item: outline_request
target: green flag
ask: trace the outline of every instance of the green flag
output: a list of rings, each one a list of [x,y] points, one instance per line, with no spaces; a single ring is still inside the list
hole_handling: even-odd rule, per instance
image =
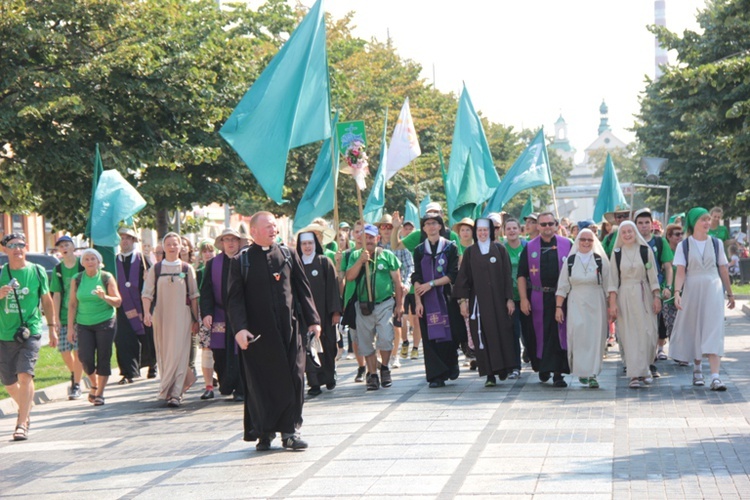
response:
[[[234,149],[252,172],[267,195],[277,203],[283,203],[282,194],[289,149],[331,137],[329,81],[327,64],[325,23],[322,0],[318,0],[286,42],[245,95],[220,130],[220,134]]]
[[[385,188],[387,172],[387,159],[388,153],[387,134],[387,110],[386,108],[385,120],[380,149],[380,163],[374,179],[373,184],[364,208],[363,213],[364,220],[369,223],[373,223],[377,222],[382,218],[385,200]]]
[[[472,203],[478,204],[487,200],[500,182],[490,151],[480,118],[474,108],[467,90],[464,86],[459,103],[457,116],[454,129],[450,160],[447,175],[446,193],[448,204],[448,212],[451,216],[451,225],[458,221],[453,218],[454,209],[458,208],[457,202],[467,163],[466,159],[468,155],[472,155],[472,163],[475,170],[475,179],[477,192],[476,199],[471,199]]]
[[[451,216],[451,220],[458,221],[465,217],[474,218],[476,215],[477,206],[481,204],[479,185],[477,178],[479,176],[477,171],[474,167],[471,153],[467,157],[463,176]]]
[[[297,207],[292,230],[296,232],[309,225],[317,217],[323,217],[333,210],[336,180],[338,176],[339,158],[338,144],[333,137],[323,142],[319,155],[307,186]],[[338,111],[332,122],[332,129],[335,130],[338,117]],[[334,142],[333,161],[332,160],[331,143]]]
[[[85,233],[85,238],[91,238],[92,222],[93,217],[92,217],[94,206],[94,200],[99,179],[103,171],[103,167],[99,149],[99,145],[97,142],[95,149],[95,155],[92,180],[92,186],[89,209],[89,215],[86,226]]]
[[[527,201],[522,208],[520,216],[520,220],[522,221],[529,215],[534,212],[533,207],[533,201],[532,196],[530,193]]]
[[[500,212],[507,203],[518,193],[524,190],[543,185],[552,185],[552,180],[549,160],[542,127],[534,138],[510,168],[489,200],[484,212],[485,215],[492,212]]]
[[[426,208],[429,203],[431,203],[431,200],[429,194],[425,196],[420,203],[419,214],[420,212],[420,219],[422,216],[423,218],[426,213]]]
[[[404,222],[408,221],[412,223],[415,227],[415,228],[420,226],[420,220],[421,220],[417,206],[413,203],[407,198],[406,203],[404,215]]]
[[[601,185],[594,210],[594,221],[598,223],[603,220],[604,214],[618,209],[627,209],[629,206],[620,186],[612,159],[608,152],[607,156]]]

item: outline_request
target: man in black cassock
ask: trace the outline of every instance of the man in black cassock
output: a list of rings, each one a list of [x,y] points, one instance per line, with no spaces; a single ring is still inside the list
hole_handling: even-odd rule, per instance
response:
[[[145,366],[149,367],[147,378],[156,378],[156,356],[153,335],[153,327],[143,325],[143,314],[140,294],[143,288],[146,272],[151,267],[148,261],[142,253],[136,250],[138,239],[137,233],[132,229],[122,226],[118,231],[121,238],[120,245],[121,252],[116,257],[117,278],[118,288],[123,300],[122,306],[117,309],[117,315],[116,334],[114,340],[116,348],[117,363],[120,369],[121,375],[120,385],[133,382],[134,378],[140,377],[140,369]]]
[[[560,388],[568,387],[563,375],[570,373],[567,355],[567,348],[564,324],[559,324],[555,321],[556,301],[555,296],[560,269],[572,246],[572,242],[566,238],[556,235],[558,221],[553,213],[545,212],[538,215],[540,235],[529,242],[520,255],[517,278],[522,313],[530,318],[529,322],[530,328],[524,330],[526,337],[525,345],[534,371],[538,371],[540,382],[547,382],[553,373],[553,386]]]
[[[322,393],[321,386],[325,385],[328,390],[333,390],[336,385],[336,358],[338,351],[338,347],[336,326],[339,321],[342,309],[335,269],[331,260],[324,255],[321,243],[314,232],[303,229],[297,236],[297,252],[303,264],[304,268],[321,322],[322,333],[320,339],[324,351],[318,355],[320,366],[316,366],[312,356],[307,356],[306,369],[307,381],[310,388],[307,393],[312,396],[316,396]],[[303,328],[303,333],[308,330]]]
[[[299,436],[298,431],[302,423],[302,409],[304,398],[304,372],[306,355],[301,335],[300,321],[308,325],[308,329],[319,338],[321,333],[320,320],[303,266],[297,254],[276,242],[277,231],[275,218],[270,212],[258,212],[250,219],[251,233],[254,243],[232,260],[229,274],[228,317],[236,331],[235,339],[242,350],[240,355],[245,381],[244,440],[249,441],[258,440],[257,451],[267,451],[277,432],[281,432],[283,448],[301,450],[309,446]]]
[[[206,262],[200,293],[200,308],[203,325],[211,331],[209,346],[212,351],[214,359],[214,367],[219,383],[219,390],[221,395],[233,395],[233,400],[239,402],[244,401],[244,385],[241,380],[240,371],[239,355],[236,351],[234,336],[235,332],[231,324],[226,317],[226,308],[228,288],[228,279],[231,260],[239,251],[241,235],[234,229],[226,228],[215,241],[215,246],[222,253]],[[213,397],[213,391],[207,391],[202,398],[209,399]]]

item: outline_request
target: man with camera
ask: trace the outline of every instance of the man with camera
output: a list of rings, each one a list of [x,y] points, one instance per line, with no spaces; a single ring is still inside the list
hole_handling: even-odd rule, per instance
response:
[[[41,266],[26,261],[26,240],[24,234],[12,233],[4,237],[0,243],[3,251],[8,257],[8,263],[0,272],[0,379],[8,392],[18,406],[18,417],[13,438],[16,442],[28,440],[29,430],[29,416],[34,393],[34,370],[41,345],[42,317],[39,305],[41,301],[45,316],[49,322],[49,345],[56,348],[58,342],[56,316],[45,270]]]

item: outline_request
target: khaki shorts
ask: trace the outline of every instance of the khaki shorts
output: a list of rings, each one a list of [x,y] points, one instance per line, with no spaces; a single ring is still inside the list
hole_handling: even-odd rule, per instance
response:
[[[374,354],[376,350],[385,351],[393,351],[394,334],[393,315],[394,299],[390,298],[380,303],[375,305],[373,313],[368,316],[362,315],[358,302],[356,305],[356,331],[358,354],[364,356],[368,356]]]

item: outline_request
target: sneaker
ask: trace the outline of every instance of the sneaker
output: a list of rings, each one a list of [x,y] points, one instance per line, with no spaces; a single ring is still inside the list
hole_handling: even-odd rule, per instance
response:
[[[409,355],[409,345],[408,340],[407,342],[403,342],[400,351],[400,357],[403,359],[407,359]]]
[[[379,389],[380,387],[380,383],[379,378],[377,374],[368,374],[367,377],[366,390],[369,391],[374,391]]]
[[[660,360],[666,360],[669,358],[663,350],[659,350],[657,354],[657,359]]]
[[[383,388],[391,387],[392,383],[392,380],[390,371],[391,370],[386,367],[381,367],[380,371],[381,385]]]
[[[400,368],[401,366],[400,360],[399,357],[395,356],[394,355],[391,359],[390,364],[390,368]]]
[[[288,438],[282,439],[282,446],[287,449],[294,451],[305,450],[309,445],[298,436],[294,435]]]
[[[657,369],[656,365],[652,364],[651,364],[649,368],[650,368],[651,376],[653,378],[658,378],[661,376]]]
[[[360,366],[359,368],[358,366],[357,374],[354,381],[357,383],[362,382],[363,382],[365,373],[366,371],[366,367],[364,366]]]
[[[416,360],[420,357],[419,356],[418,348],[413,348],[411,352],[411,358],[412,360]]]
[[[488,375],[485,383],[484,386],[488,388],[490,387],[494,387],[497,385],[495,376],[493,375]]]
[[[588,380],[588,387],[593,389],[597,389],[600,387],[598,382],[596,378],[592,376]]]
[[[256,446],[256,451],[269,451],[270,449],[271,439],[267,438],[259,438],[257,443]]]
[[[509,377],[507,378],[512,380],[520,378],[520,372],[518,369],[514,369],[508,376]]]
[[[579,377],[579,383],[581,383],[583,385],[588,385],[590,380],[589,378],[581,377]]]
[[[350,360],[355,359],[355,355],[351,353],[348,353],[345,357],[346,360]]]
[[[727,388],[725,384],[718,378],[714,378],[711,383],[710,386],[710,390],[722,392],[727,390]]]
[[[201,401],[202,400],[214,399],[214,391],[211,389],[206,389],[202,395],[200,397]]]
[[[74,384],[72,388],[71,389],[69,396],[69,400],[76,400],[81,398],[82,396],[81,387],[80,389],[80,384]]]
[[[693,372],[693,377],[692,384],[695,386],[704,386],[705,384],[704,378],[702,373],[700,372]]]

